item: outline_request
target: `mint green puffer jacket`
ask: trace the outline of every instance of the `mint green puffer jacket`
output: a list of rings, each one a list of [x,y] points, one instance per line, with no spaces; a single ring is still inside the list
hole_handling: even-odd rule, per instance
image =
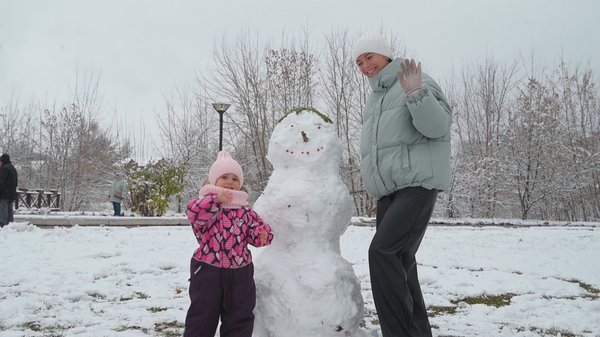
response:
[[[451,110],[443,93],[435,81],[423,73],[423,90],[407,98],[396,75],[401,69],[400,65],[403,59],[395,59],[380,71],[378,75],[369,79],[370,85],[373,91],[367,100],[364,112],[361,139],[362,173],[364,183],[369,194],[378,199],[406,187],[419,186],[429,189],[444,190],[449,188],[451,179],[450,166]]]

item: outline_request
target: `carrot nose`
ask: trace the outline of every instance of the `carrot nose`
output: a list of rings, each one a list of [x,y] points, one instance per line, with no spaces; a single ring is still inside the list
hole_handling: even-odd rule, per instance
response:
[[[301,134],[304,142],[308,142],[309,139],[304,131],[301,131]]]

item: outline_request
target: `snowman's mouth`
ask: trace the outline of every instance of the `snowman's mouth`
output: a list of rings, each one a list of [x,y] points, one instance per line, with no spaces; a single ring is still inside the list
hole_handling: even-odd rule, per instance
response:
[[[314,151],[307,150],[303,151],[299,151],[297,150],[295,151],[290,149],[286,149],[286,153],[292,155],[296,154],[296,155],[300,154],[301,155],[305,155],[310,156],[311,154],[323,152],[324,147],[322,146],[315,149],[317,150]]]

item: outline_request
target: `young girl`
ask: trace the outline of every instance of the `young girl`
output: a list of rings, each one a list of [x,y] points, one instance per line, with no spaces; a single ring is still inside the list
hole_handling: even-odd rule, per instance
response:
[[[240,190],[243,183],[243,170],[227,151],[220,151],[215,162],[209,170],[208,183],[200,189],[200,198],[190,200],[186,211],[199,245],[191,259],[189,295],[191,303],[186,316],[184,337],[214,337],[219,320],[221,318],[220,337],[251,337],[253,329],[254,319],[253,311],[256,300],[256,294],[253,276],[254,272],[251,253],[248,248],[248,244],[258,247],[269,245],[273,238],[270,227],[251,209],[247,200],[248,194]]]

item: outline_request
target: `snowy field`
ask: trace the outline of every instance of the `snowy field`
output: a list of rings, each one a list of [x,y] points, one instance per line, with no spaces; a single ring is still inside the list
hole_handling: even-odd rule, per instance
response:
[[[80,227],[43,229],[21,223],[7,226],[0,230],[0,336],[180,336],[188,303],[187,291],[188,263],[196,244],[190,227]],[[420,278],[434,329],[434,336],[596,336],[600,336],[600,226],[546,226],[515,228],[484,226],[430,226],[418,255]],[[367,260],[367,249],[374,230],[370,227],[350,226],[341,240],[342,255],[351,262],[362,284],[365,309],[364,329],[377,337],[379,331],[370,289]],[[257,255],[256,264],[260,263],[260,250],[254,250]],[[328,310],[324,307],[306,310]]]

